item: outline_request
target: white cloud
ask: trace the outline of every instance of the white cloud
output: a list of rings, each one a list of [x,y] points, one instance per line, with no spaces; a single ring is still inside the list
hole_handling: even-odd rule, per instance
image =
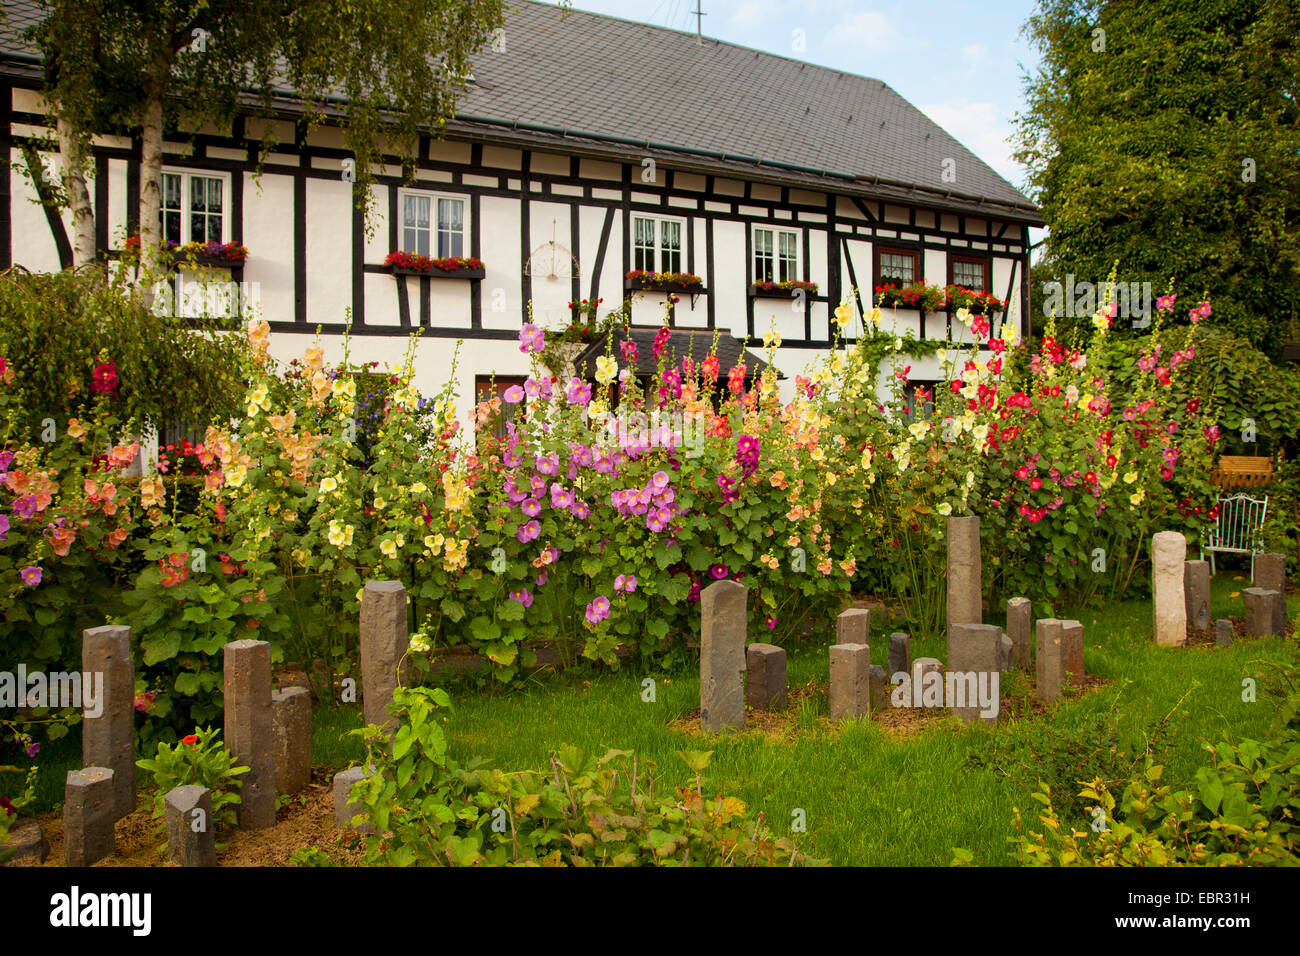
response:
[[[828,32],[825,42],[828,47],[849,47],[862,53],[879,53],[888,52],[885,47],[897,39],[898,34],[888,16],[878,11],[867,10],[848,14]]]
[[[940,104],[922,105],[918,108],[932,120],[1011,183],[1019,186],[1025,171],[1012,159],[1013,147],[1007,140],[1014,130],[1011,123],[998,116],[995,105],[990,102],[972,102],[961,98]],[[960,168],[956,173],[960,179]]]
[[[963,47],[963,56],[970,65],[975,66],[982,64],[987,59],[988,49],[982,44],[974,43]]]

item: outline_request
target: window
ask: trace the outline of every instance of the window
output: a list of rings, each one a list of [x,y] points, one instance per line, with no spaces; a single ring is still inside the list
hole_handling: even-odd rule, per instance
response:
[[[982,258],[950,255],[951,284],[978,291],[989,292],[989,272],[987,260]]]
[[[937,389],[943,384],[935,381],[909,380],[904,388],[905,419],[908,424],[921,420],[927,420],[933,415],[936,406],[935,401]]]
[[[465,199],[439,196],[434,194],[414,191],[402,191],[401,250],[425,256],[442,257],[460,257],[465,255],[466,233],[464,218]]]
[[[877,257],[877,267],[878,283],[882,285],[893,284],[904,286],[916,282],[919,277],[918,253],[913,250],[908,250],[879,247]]]
[[[754,281],[788,282],[798,280],[798,232],[756,227],[754,231]]]
[[[179,244],[228,241],[226,226],[226,201],[228,181],[227,176],[166,170],[162,173],[160,219],[162,239]]]
[[[683,257],[685,226],[685,220],[642,216],[633,216],[633,237],[632,257],[634,270],[654,272],[683,272]]]
[[[523,403],[512,404],[505,402],[503,397],[506,390],[515,385],[524,386],[525,377],[499,376],[478,376],[475,380],[476,403],[488,402],[494,397],[501,397],[500,414],[491,420],[491,436],[498,441],[504,441],[507,433],[506,426],[508,422],[515,422],[521,414]]]

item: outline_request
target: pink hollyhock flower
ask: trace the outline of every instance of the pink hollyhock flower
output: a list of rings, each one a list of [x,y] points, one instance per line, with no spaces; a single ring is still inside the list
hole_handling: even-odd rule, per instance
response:
[[[525,396],[525,391],[523,387],[517,384],[511,386],[505,390],[503,397],[504,401],[510,404],[516,404],[523,400]]]
[[[701,370],[702,376],[707,383],[711,384],[716,381],[720,371],[720,362],[715,354],[710,354],[701,363]]]
[[[1177,296],[1176,292],[1169,294],[1157,297],[1156,304],[1157,310],[1163,312],[1172,312]]]
[[[1030,469],[1026,466],[1022,466],[1014,472],[1016,477],[1022,480],[1030,478]]]
[[[566,398],[571,405],[585,405],[590,402],[592,393],[591,386],[583,382],[578,377],[573,377],[570,382],[566,390]]]
[[[520,510],[529,518],[534,518],[538,516],[542,510],[540,502],[535,499],[529,498],[524,501],[520,506]]]
[[[620,343],[620,351],[625,362],[629,365],[635,365],[638,357],[638,348],[635,341],[627,340]]]
[[[517,540],[521,543],[527,543],[537,538],[540,534],[540,525],[536,520],[532,520],[519,527],[516,534]]]
[[[709,576],[715,580],[719,580],[727,578],[730,573],[729,567],[724,563],[714,563],[708,570]]]
[[[552,509],[561,510],[568,509],[572,504],[574,500],[574,495],[558,483],[553,483],[550,488],[551,502]]]
[[[779,622],[776,617],[770,615],[765,618],[765,624],[769,630],[774,630]]]
[[[545,332],[532,323],[528,323],[522,327],[519,333],[520,351],[527,354],[541,352],[545,346]]]
[[[37,566],[27,566],[21,570],[20,577],[23,583],[31,587],[35,587],[41,583],[43,573],[43,569]]]
[[[584,502],[580,500],[575,500],[570,508],[570,512],[577,520],[585,520],[591,515],[590,507]]]
[[[535,463],[536,470],[542,475],[553,476],[557,474],[559,470],[559,463],[558,454],[553,451],[544,455],[537,456]],[[545,488],[545,482],[541,482],[541,489],[534,489],[538,493]]]
[[[632,594],[636,589],[636,576],[619,574],[616,578],[614,586],[615,593],[623,593]]]
[[[548,576],[547,572],[543,571],[536,576],[536,586],[539,588],[543,587],[546,583]]]
[[[670,339],[672,333],[669,327],[665,326],[660,328],[656,335],[652,348],[653,355],[656,361],[662,358]]]
[[[1041,478],[1035,475],[1035,476],[1031,478],[1029,483],[1032,490],[1037,490],[1041,489],[1043,483]]]
[[[602,595],[597,597],[589,603],[586,609],[586,619],[590,624],[595,625],[608,618],[610,611],[610,599]]]
[[[517,590],[509,592],[509,599],[517,601],[526,608],[530,607],[533,602],[533,596],[527,588],[522,588]]]

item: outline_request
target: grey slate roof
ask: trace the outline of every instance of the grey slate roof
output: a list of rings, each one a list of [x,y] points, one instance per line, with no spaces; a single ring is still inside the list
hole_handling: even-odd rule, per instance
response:
[[[697,166],[742,174],[760,169],[767,179],[927,205],[1009,212],[1012,218],[1040,223],[1036,207],[1007,181],[883,82],[707,38],[700,45],[693,34],[573,9],[566,17],[555,4],[513,0],[506,17],[504,52],[485,48],[474,60],[474,80],[449,131],[542,144],[559,140],[597,152],[616,146],[623,157],[689,155]],[[0,56],[22,49],[15,38],[42,14],[36,0],[5,0],[7,22],[0,26]],[[943,162],[950,158],[956,162],[956,183],[942,182]]]

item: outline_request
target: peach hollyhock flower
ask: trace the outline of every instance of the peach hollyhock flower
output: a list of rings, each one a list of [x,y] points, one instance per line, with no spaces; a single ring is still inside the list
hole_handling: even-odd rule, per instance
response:
[[[852,577],[856,571],[856,561],[854,557],[850,557],[840,562],[840,567],[848,577]]]
[[[323,367],[323,349],[317,346],[307,347],[304,353],[303,365],[312,372],[320,371]]]
[[[141,479],[140,485],[141,505],[146,508],[153,507],[162,507],[164,503],[165,491],[162,480],[151,477],[146,477]]]
[[[829,576],[832,572],[833,566],[831,558],[828,556],[818,563],[817,570],[825,576]]]
[[[50,538],[51,546],[54,553],[59,556],[67,556],[71,546],[75,538],[75,532],[73,529],[64,527],[58,529],[51,533]]]
[[[128,466],[137,456],[139,449],[139,442],[133,442],[129,445],[117,445],[110,452],[108,459],[110,467],[119,469]]]
[[[85,425],[75,418],[70,418],[68,424],[67,429],[67,433],[72,439],[79,440],[86,436],[87,432]]]
[[[128,533],[126,529],[121,527],[113,529],[107,536],[106,541],[107,545],[110,550],[115,550],[126,538]]]
[[[772,474],[769,480],[771,485],[779,489],[784,490],[788,488],[788,484],[785,477],[783,470],[778,470]]]
[[[5,481],[6,487],[11,491],[18,495],[26,494],[30,486],[30,479],[28,475],[19,469],[15,469],[7,474]]]

